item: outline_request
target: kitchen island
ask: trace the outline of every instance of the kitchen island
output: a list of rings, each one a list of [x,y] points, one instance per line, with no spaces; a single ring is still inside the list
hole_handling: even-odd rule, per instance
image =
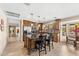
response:
[[[34,37],[31,35],[26,36],[28,35],[24,35],[24,46],[27,50],[28,51],[28,55],[30,55],[32,49],[35,49],[35,43],[37,39],[35,38],[37,37]]]

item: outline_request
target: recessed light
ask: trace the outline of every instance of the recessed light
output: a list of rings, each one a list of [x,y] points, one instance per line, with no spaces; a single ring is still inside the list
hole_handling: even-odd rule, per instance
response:
[[[31,4],[29,3],[23,3],[28,6]]]
[[[30,13],[30,15],[35,15],[32,13]]]
[[[39,16],[38,16],[39,18],[41,17]]]
[[[53,17],[56,18],[58,17]]]
[[[45,19],[45,17],[42,18]]]

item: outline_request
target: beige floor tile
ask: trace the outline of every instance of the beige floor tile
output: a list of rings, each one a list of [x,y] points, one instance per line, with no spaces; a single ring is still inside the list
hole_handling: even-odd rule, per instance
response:
[[[52,47],[50,52],[47,48],[47,54],[44,54],[44,50],[42,53],[41,51],[41,56],[79,56],[79,49],[75,50],[75,48],[71,45],[68,44],[67,46],[65,43],[54,43],[54,49],[52,49]],[[23,42],[14,40],[13,42],[13,40],[9,42],[2,55],[3,56],[28,56],[27,53],[27,51],[23,46],[24,43]],[[38,50],[37,52],[33,51],[31,54],[31,56],[38,56]],[[15,39],[14,37],[13,39]]]

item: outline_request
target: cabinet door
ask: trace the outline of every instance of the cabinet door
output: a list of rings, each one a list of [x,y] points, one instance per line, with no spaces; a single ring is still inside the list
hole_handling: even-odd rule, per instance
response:
[[[55,33],[53,35],[54,42],[58,42],[58,35],[59,34]]]

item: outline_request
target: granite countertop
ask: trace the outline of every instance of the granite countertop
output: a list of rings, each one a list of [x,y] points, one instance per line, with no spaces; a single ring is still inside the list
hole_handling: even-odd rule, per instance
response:
[[[27,35],[26,37],[33,40],[36,40],[37,37],[35,37],[32,35]]]

